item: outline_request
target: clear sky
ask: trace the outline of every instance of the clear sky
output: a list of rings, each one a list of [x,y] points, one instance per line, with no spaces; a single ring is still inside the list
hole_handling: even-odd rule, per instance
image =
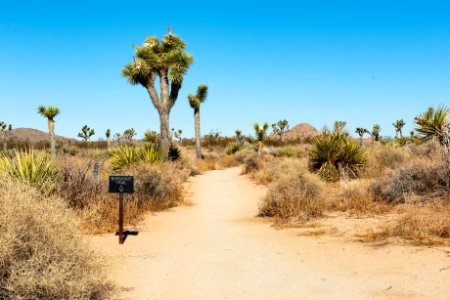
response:
[[[393,122],[401,117],[406,121],[405,132],[409,132],[414,117],[431,105],[450,104],[450,1],[445,1],[244,1],[1,1],[0,6],[0,119],[19,127],[30,127],[47,131],[46,121],[35,112],[39,104],[59,106],[62,114],[56,118],[56,134],[75,137],[85,123],[97,130],[96,138],[103,137],[107,127],[114,133],[133,127],[140,137],[146,129],[159,130],[158,116],[145,90],[139,86],[131,86],[120,74],[122,67],[133,58],[132,43],[141,44],[148,35],[164,36],[170,23],[174,32],[186,41],[187,49],[195,59],[186,77],[177,102],[171,114],[170,127],[181,128],[187,137],[194,135],[193,112],[188,104],[187,93],[194,93],[198,84],[209,84],[209,97],[201,108],[202,134],[217,130],[230,136],[237,128],[250,135],[253,122],[274,122],[284,118],[292,124],[307,122],[319,129],[325,124],[332,125],[335,120],[346,120],[352,133],[356,127],[371,128],[374,123],[381,123],[382,135],[394,135]]]

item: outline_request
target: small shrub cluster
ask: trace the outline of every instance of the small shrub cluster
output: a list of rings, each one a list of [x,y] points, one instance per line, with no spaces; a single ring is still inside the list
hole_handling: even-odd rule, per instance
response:
[[[284,176],[270,185],[266,196],[260,205],[259,212],[260,216],[274,217],[281,222],[291,222],[306,221],[312,218],[322,217],[325,207],[325,185],[316,175],[298,172],[289,174],[288,176]]]
[[[241,149],[241,144],[239,142],[235,141],[232,141],[228,143],[225,149],[225,152],[229,155],[234,154]]]

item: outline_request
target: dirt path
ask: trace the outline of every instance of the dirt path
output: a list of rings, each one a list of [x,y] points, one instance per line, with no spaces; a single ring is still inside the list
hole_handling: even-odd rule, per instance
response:
[[[148,217],[140,228],[139,236],[129,236],[124,245],[118,246],[116,238],[111,235],[98,236],[93,239],[94,244],[109,256],[115,270],[110,276],[122,289],[122,297],[130,299],[330,299],[448,299],[450,292],[450,258],[446,248],[419,248],[404,246],[387,246],[376,248],[348,241],[340,237],[326,236],[315,237],[299,236],[296,229],[277,231],[267,222],[255,217],[259,200],[264,194],[264,189],[253,184],[245,177],[239,175],[241,169],[234,168],[221,171],[213,171],[191,179],[192,206],[179,207],[171,211]]]

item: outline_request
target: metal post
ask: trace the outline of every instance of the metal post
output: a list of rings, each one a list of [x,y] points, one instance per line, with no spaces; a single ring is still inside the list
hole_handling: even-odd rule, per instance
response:
[[[124,243],[123,228],[123,210],[124,198],[124,194],[120,192],[119,207],[119,244],[123,244]]]

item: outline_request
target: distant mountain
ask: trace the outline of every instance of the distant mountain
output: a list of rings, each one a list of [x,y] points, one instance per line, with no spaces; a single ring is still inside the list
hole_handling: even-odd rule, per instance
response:
[[[16,128],[18,129],[14,129],[10,132],[8,134],[7,138],[22,141],[27,141],[31,143],[36,143],[46,141],[50,140],[49,139],[49,134],[46,132],[41,131],[36,129],[28,128]],[[61,136],[56,135],[55,137],[57,141],[61,141],[65,142],[74,139],[71,139]]]
[[[320,131],[319,131],[308,123],[300,123],[295,126],[289,129],[287,132],[283,133],[283,140],[287,141],[290,140],[295,140],[299,139],[302,140],[306,138],[310,138],[320,134]],[[272,133],[270,136],[270,138],[274,139],[278,137]]]

